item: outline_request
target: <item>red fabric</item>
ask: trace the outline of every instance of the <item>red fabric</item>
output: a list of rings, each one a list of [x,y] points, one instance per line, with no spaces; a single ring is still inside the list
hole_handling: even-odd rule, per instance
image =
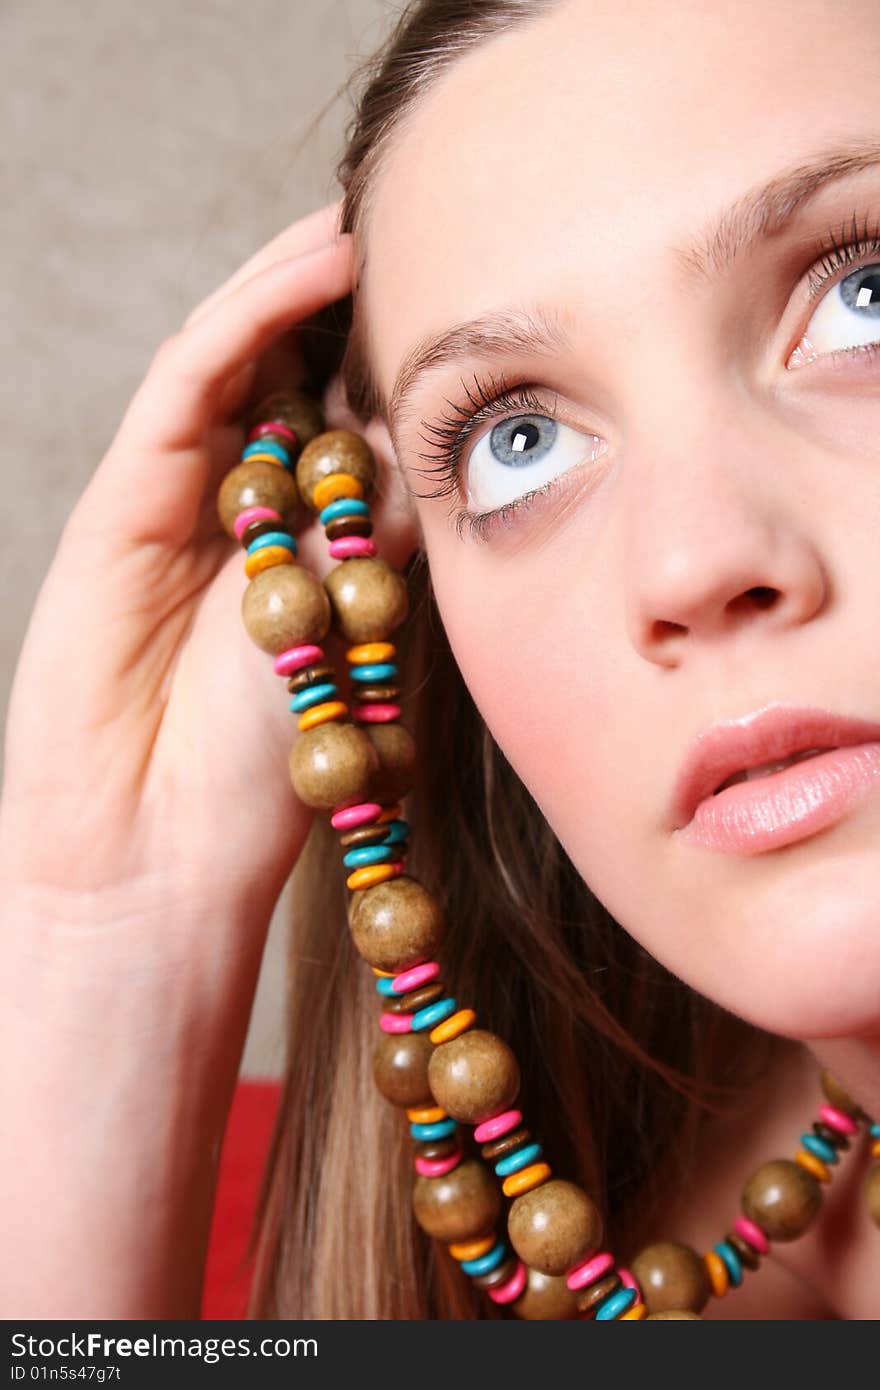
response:
[[[203,1319],[243,1319],[252,1273],[252,1265],[245,1256],[261,1178],[280,1096],[280,1084],[273,1080],[248,1079],[239,1079],[235,1090],[223,1142],[204,1282],[201,1315]]]

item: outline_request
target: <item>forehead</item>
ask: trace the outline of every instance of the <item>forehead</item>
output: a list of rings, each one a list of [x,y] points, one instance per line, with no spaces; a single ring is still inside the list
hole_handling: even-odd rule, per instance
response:
[[[865,115],[880,114],[876,75],[880,44],[880,7],[872,0],[806,0],[798,6],[749,0],[611,5],[605,0],[569,0],[537,18],[484,41],[452,63],[418,101],[396,132],[373,188],[363,283],[373,365],[386,394],[405,351],[422,335],[515,300],[545,299],[577,311],[588,291],[593,306],[606,293],[611,306],[634,287],[620,280],[627,263],[638,277],[669,246],[687,244],[692,233],[733,197],[817,144],[865,127]]]

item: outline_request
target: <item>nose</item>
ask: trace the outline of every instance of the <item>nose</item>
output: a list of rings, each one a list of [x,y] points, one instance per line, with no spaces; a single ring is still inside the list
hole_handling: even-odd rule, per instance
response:
[[[740,428],[719,429],[717,419],[684,442],[678,431],[678,448],[641,442],[637,450],[645,465],[626,470],[626,546],[627,620],[633,645],[647,660],[665,666],[678,665],[697,644],[739,637],[759,623],[767,635],[808,621],[826,605],[830,585],[819,547],[816,519],[804,508],[792,440],[746,438]]]

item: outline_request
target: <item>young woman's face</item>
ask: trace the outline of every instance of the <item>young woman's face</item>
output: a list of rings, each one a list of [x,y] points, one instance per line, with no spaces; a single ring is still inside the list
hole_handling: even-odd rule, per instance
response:
[[[535,798],[585,880],[623,926],[680,978],[759,1026],[805,1040],[880,1029],[880,780],[830,815],[829,789],[844,787],[847,770],[823,774],[819,791],[801,788],[769,830],[760,810],[736,815],[739,832],[723,844],[683,832],[669,804],[685,755],[703,731],[772,706],[821,708],[841,717],[880,718],[880,162],[880,34],[877,0],[726,0],[626,5],[573,0],[484,44],[453,65],[401,128],[374,190],[362,284],[373,366],[392,415],[394,450],[410,487],[442,617],[463,675],[497,742]],[[542,349],[528,345],[511,320],[435,351],[427,370],[412,376],[413,351],[428,338],[495,312],[529,315],[551,335]],[[530,393],[493,407],[462,442],[457,476],[446,488],[437,469],[443,447],[479,402],[510,386]],[[826,162],[838,176],[777,187],[766,220],[752,196],[761,185]],[[455,524],[462,507],[481,514],[504,508],[478,532]],[[404,366],[409,390],[402,403],[392,393]],[[873,777],[877,748],[855,759]],[[832,246],[863,242],[846,262]]]

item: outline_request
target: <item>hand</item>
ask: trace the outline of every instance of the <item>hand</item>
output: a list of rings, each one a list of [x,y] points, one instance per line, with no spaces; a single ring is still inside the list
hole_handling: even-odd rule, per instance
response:
[[[297,726],[271,658],[252,644],[240,617],[245,585],[242,548],[225,535],[216,513],[217,488],[244,448],[244,427],[233,420],[274,352],[277,374],[262,387],[275,389],[279,361],[295,363],[297,324],[351,290],[352,237],[338,234],[338,201],[297,222],[252,258],[190,314],[182,328],[160,345],[107,451],[69,518],[36,603],[15,675],[7,723],[5,776],[0,814],[0,877],[37,912],[90,926],[163,921],[187,903],[190,936],[182,948],[193,960],[216,946],[214,911],[249,915],[264,927],[315,815],[294,794],[286,764]],[[333,566],[316,517],[298,538],[300,560],[323,576]]]

